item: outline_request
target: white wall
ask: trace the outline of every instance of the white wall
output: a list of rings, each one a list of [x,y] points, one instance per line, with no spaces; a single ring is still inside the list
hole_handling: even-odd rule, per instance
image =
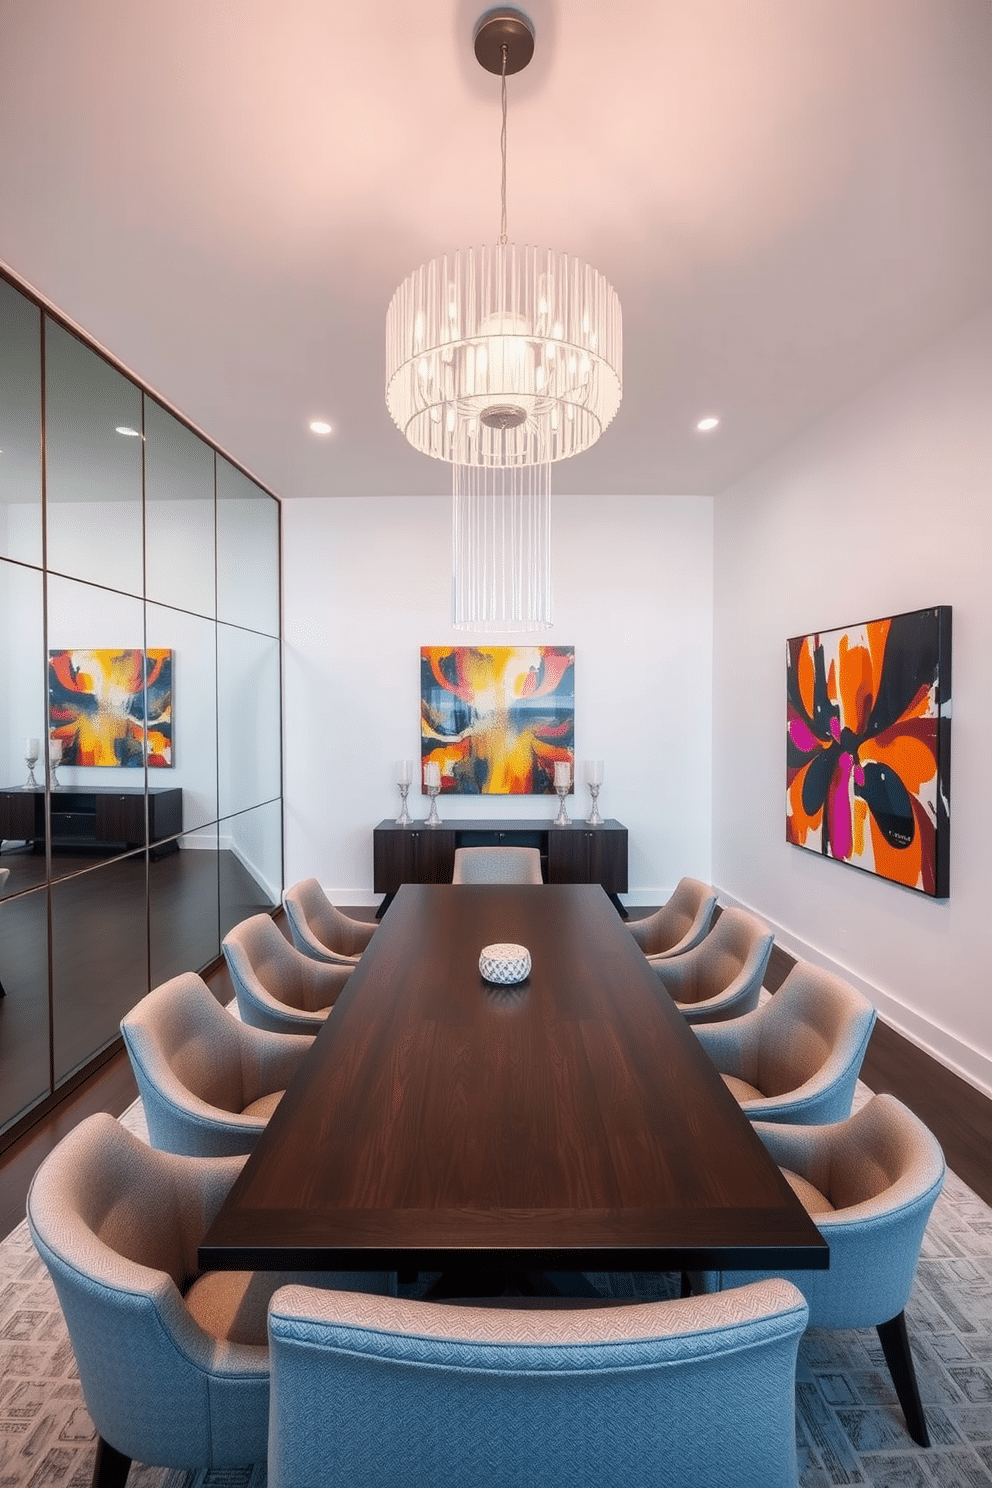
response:
[[[472,640],[450,627],[450,497],[283,502],[285,704],[286,882],[314,875],[339,903],[372,903],[372,827],[400,810],[394,766],[401,757],[419,761],[419,647]],[[707,498],[554,498],[553,506],[554,627],[536,639],[576,647],[576,759],[604,759],[600,812],[629,826],[629,902],[658,903],[682,874],[710,878],[711,804],[712,502]],[[547,797],[443,797],[439,801],[442,817],[551,817],[558,803]],[[588,814],[589,792],[581,784],[567,806],[572,817]],[[415,784],[409,798],[413,816],[425,816],[427,803]]]
[[[992,875],[989,835],[988,742],[992,725],[992,561],[992,316],[991,312],[971,323],[841,414],[824,423],[718,499],[715,508],[714,714],[714,881],[729,895],[755,908],[785,933],[778,937],[799,953],[834,962],[863,982],[887,1019],[975,1082],[992,1091],[992,1032],[987,937]],[[949,901],[937,902],[785,842],[785,640],[789,636],[938,604],[953,605],[953,692]]]

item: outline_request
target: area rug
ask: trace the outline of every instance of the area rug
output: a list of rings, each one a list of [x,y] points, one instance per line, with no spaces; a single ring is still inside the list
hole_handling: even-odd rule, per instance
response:
[[[797,1385],[797,1434],[802,1488],[864,1485],[868,1488],[992,1488],[992,1211],[959,1180],[950,1174],[928,1228],[907,1319],[933,1446],[925,1452],[908,1437],[875,1332],[807,1332],[800,1349]],[[0,1246],[0,1488],[90,1488],[95,1432],[83,1404],[70,1344],[53,1289],[23,1223]],[[134,1464],[127,1488],[266,1488],[265,1465],[242,1470],[179,1472]],[[601,1274],[590,1277],[606,1294],[646,1301],[672,1295],[674,1278],[664,1275]],[[140,1105],[121,1118],[130,1129],[145,1135]],[[862,1087],[857,1104],[871,1094]]]

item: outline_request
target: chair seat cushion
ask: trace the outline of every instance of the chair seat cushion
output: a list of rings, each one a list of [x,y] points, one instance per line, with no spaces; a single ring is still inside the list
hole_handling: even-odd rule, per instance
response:
[[[300,1283],[320,1286],[323,1274],[316,1276],[285,1272],[226,1271],[222,1272],[205,1272],[195,1279],[185,1295],[185,1305],[196,1323],[213,1337],[233,1343],[255,1345],[267,1348],[267,1313],[272,1296],[281,1285]]]
[[[808,1213],[812,1216],[835,1211],[835,1207],[824,1194],[800,1174],[782,1167],[781,1171]]]
[[[284,1091],[278,1090],[257,1099],[245,1107],[242,1114],[252,1116],[267,1118],[271,1116],[283,1095]]]
[[[721,1077],[730,1091],[739,1102],[743,1103],[754,1100],[764,1100],[765,1096],[762,1091],[735,1076],[730,1075],[721,1072]]]

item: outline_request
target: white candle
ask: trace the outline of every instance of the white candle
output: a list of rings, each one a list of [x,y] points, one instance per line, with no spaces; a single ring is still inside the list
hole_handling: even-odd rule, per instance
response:
[[[410,784],[412,779],[412,761],[408,760],[402,760],[397,762],[396,769],[396,778],[398,784]]]
[[[428,761],[424,767],[424,778],[425,784],[428,789],[433,788],[440,789],[440,769],[439,764],[435,761]]]
[[[25,739],[25,758],[37,758],[39,754],[39,739],[30,737]]]
[[[571,772],[569,763],[565,761],[556,761],[555,766],[554,783],[556,788],[563,788],[569,786],[571,779]]]
[[[50,758],[53,763],[57,764],[61,761],[63,749],[63,744],[60,738],[52,738],[49,742],[49,750]]]
[[[586,780],[589,785],[601,785],[603,780],[603,760],[591,760],[586,762]]]

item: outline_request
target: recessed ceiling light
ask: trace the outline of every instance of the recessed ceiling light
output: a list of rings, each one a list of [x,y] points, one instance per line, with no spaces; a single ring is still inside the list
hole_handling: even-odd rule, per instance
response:
[[[116,426],[115,431],[119,434],[126,437],[141,438],[140,431],[130,426]]]
[[[701,432],[708,432],[716,428],[720,424],[720,419],[716,416],[710,415],[699,419],[696,425],[697,430]]]
[[[332,431],[332,426],[329,422],[319,419],[315,419],[309,422],[309,429],[316,434],[323,435],[329,435]]]

